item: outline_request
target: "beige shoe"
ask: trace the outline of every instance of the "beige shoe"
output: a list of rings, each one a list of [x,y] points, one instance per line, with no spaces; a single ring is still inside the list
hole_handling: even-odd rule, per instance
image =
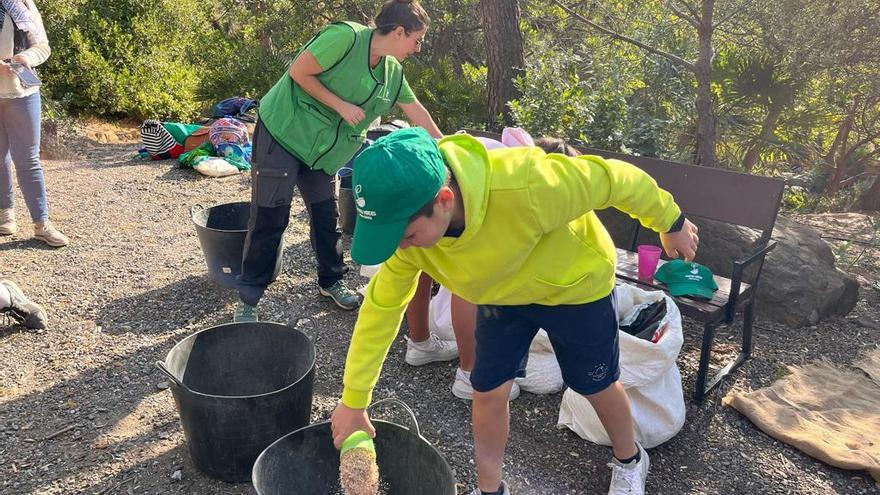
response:
[[[14,210],[11,208],[4,208],[0,210],[0,235],[12,235],[16,233],[17,229],[17,225],[14,216]]]
[[[51,247],[60,247],[67,246],[69,242],[69,238],[56,229],[49,221],[39,223],[35,223],[34,227],[35,229],[35,238],[43,241]]]

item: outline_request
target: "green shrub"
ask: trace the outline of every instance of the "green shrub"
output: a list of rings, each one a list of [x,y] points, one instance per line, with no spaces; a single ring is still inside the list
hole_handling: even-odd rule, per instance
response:
[[[44,3],[42,12],[54,54],[42,69],[47,88],[72,112],[143,119],[149,117],[178,120],[185,120],[195,115],[202,104],[195,98],[200,78],[192,63],[192,54],[200,49],[210,29],[204,2],[196,0],[156,0],[149,2],[134,0],[59,0]]]
[[[404,65],[407,80],[419,100],[430,112],[435,121],[443,132],[450,133],[463,128],[482,127],[487,120],[486,67],[478,68],[466,63],[456,67],[450,58],[441,59],[436,67],[420,64],[418,60],[407,61]]]
[[[526,129],[534,136],[547,135],[561,137],[571,141],[589,146],[617,151],[623,146],[623,131],[627,113],[627,108],[623,93],[616,88],[612,81],[601,81],[593,77],[589,62],[570,52],[551,51],[538,58],[527,68],[526,75],[517,80],[517,85],[523,96],[510,103],[513,116],[518,125]]]

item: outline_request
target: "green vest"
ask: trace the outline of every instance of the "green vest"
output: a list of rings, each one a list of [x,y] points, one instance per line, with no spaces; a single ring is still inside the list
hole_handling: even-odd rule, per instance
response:
[[[300,159],[311,168],[333,175],[352,158],[366,140],[366,129],[373,120],[390,112],[398,97],[403,80],[402,66],[394,57],[388,56],[382,58],[375,71],[384,78],[379,81],[369,67],[370,46],[374,30],[360,24],[347,22],[341,24],[350,27],[355,33],[355,41],[340,61],[320,74],[318,78],[327,89],[345,101],[360,106],[367,116],[356,126],[349,125],[335,111],[311,96],[293,80],[287,71],[261,100],[260,118],[268,131],[286,150]],[[309,46],[317,36],[306,44],[300,52]]]

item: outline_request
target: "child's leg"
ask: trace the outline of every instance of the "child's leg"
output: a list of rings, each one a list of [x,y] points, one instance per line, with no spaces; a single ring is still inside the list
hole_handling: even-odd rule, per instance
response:
[[[585,395],[596,412],[612,443],[613,455],[619,460],[624,460],[637,455],[634,433],[634,426],[628,397],[620,381],[616,381],[605,389],[597,393]]]
[[[524,374],[529,346],[538,330],[537,326],[519,312],[522,307],[478,306],[477,310],[475,335],[476,357],[471,379],[474,392],[472,417],[475,445],[475,461],[478,473],[478,486],[482,492],[497,492],[502,480],[502,465],[509,432],[509,415],[508,402],[514,378]]]
[[[428,339],[430,335],[428,322],[429,314],[429,305],[431,297],[431,289],[433,280],[425,272],[420,275],[416,292],[413,298],[407,307],[406,314],[407,325],[409,329],[409,336],[412,341],[417,342],[422,342]]]
[[[453,294],[451,300],[451,313],[453,328],[455,335],[458,351],[459,361],[459,366],[463,371],[470,372],[473,370],[475,355],[475,338],[474,334],[476,325],[476,306],[473,304]]]
[[[584,395],[595,409],[612,442],[615,457],[622,461],[637,454],[634,436],[634,427],[628,397],[619,381],[619,350],[616,302],[613,294],[599,300],[587,304],[546,307],[536,306],[533,311],[535,320],[547,331],[557,357],[566,384],[573,390]]]
[[[478,477],[478,486],[482,492],[495,492],[501,485],[504,453],[509,434],[509,418],[508,397],[514,380],[509,380],[502,385],[489,392],[474,392],[472,418],[475,447],[475,459]]]

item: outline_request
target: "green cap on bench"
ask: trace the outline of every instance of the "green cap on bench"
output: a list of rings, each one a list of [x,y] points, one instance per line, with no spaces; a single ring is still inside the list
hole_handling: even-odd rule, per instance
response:
[[[655,274],[655,279],[666,284],[670,294],[674,296],[682,296],[701,297],[707,299],[712,299],[714,293],[718,288],[711,271],[706,267],[697,263],[676,259],[663,264]]]

